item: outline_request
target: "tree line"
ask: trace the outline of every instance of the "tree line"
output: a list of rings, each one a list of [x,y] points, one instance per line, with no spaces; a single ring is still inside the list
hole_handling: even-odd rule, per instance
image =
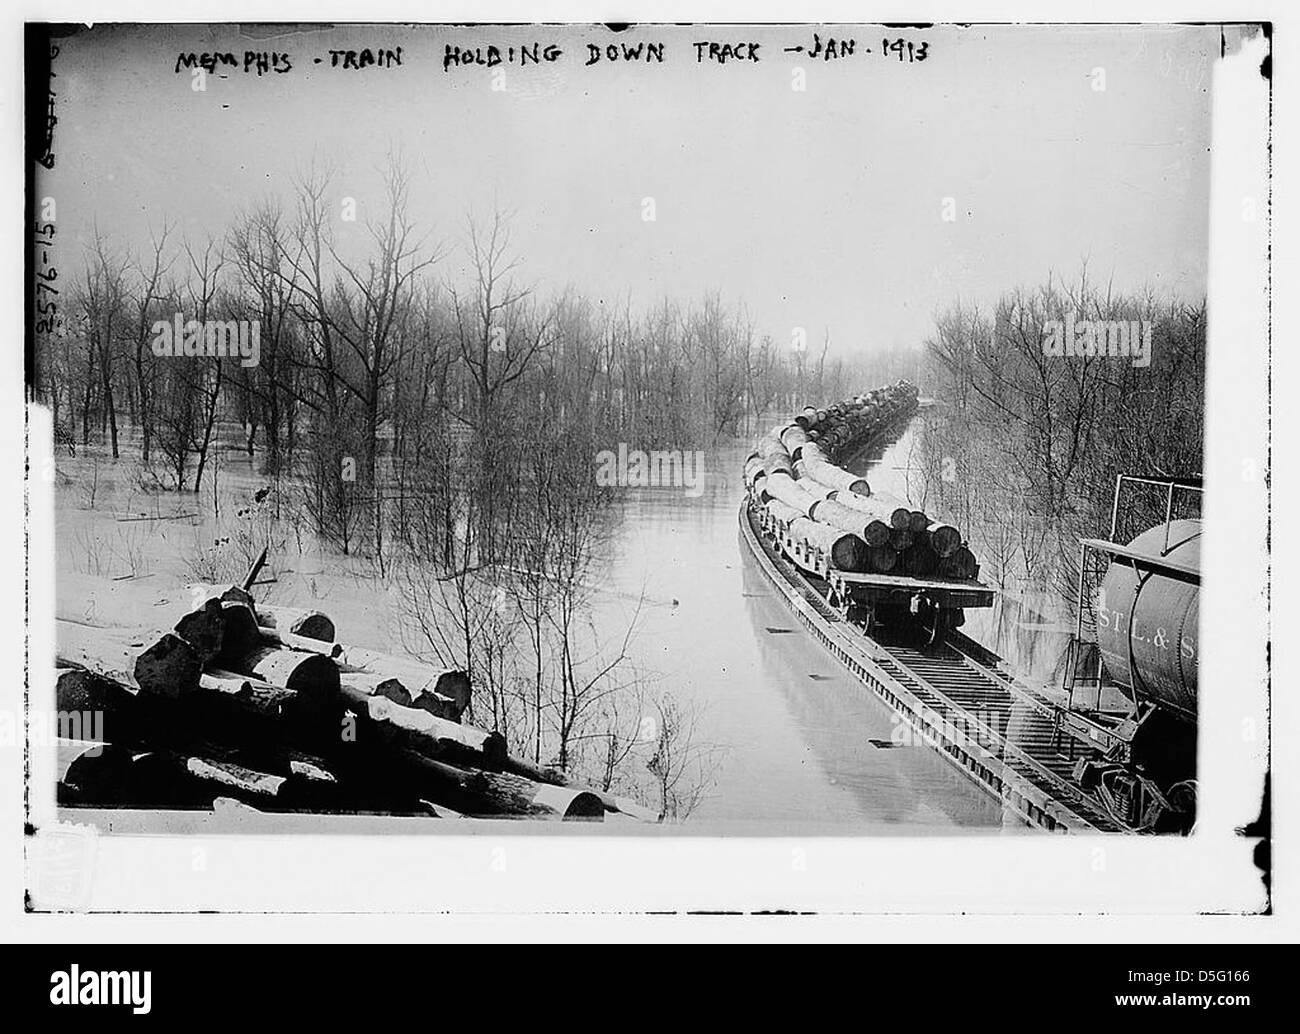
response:
[[[928,342],[922,384],[943,403],[928,415],[915,461],[914,492],[974,533],[973,547],[994,585],[1042,588],[1073,606],[1079,580],[1079,539],[1109,535],[1116,478],[1120,473],[1182,477],[1201,474],[1205,417],[1206,304],[1148,290],[1121,294],[1091,281],[1085,268],[1073,282],[1050,277],[1042,286],[1008,291],[990,310],[956,303],[938,315]],[[1061,325],[1075,321],[1103,328],[1123,323],[1147,328],[1150,338],[1149,366],[1137,357],[1080,347],[1075,354],[1055,354]],[[1161,490],[1139,490],[1131,495],[1116,535],[1124,541],[1164,519],[1165,497]],[[1174,516],[1200,516],[1198,499],[1180,496]],[[1085,623],[1092,618],[1085,598]]]
[[[708,449],[753,431],[773,411],[788,413],[810,400],[844,396],[868,379],[915,375],[916,353],[901,350],[854,363],[834,353],[828,335],[809,346],[801,330],[782,340],[757,335],[745,312],[711,293],[685,303],[669,299],[644,310],[595,303],[573,287],[545,295],[527,280],[505,214],[467,220],[455,239],[440,240],[411,220],[412,177],[400,160],[390,160],[369,218],[350,224],[336,175],[314,166],[298,176],[284,196],[271,196],[241,212],[224,231],[194,236],[169,221],[155,227],[146,246],[133,249],[94,229],[56,334],[41,342],[36,369],[36,399],[51,407],[61,436],[138,467],[139,480],[155,493],[210,493],[217,506],[220,454],[232,438],[274,490],[253,506],[257,534],[276,545],[305,524],[327,551],[360,559],[402,599],[400,635],[411,652],[471,672],[474,720],[506,735],[514,750],[603,786],[651,796],[667,817],[688,815],[708,788],[716,749],[697,737],[698,710],[650,688],[630,660],[640,607],[612,639],[593,628],[593,593],[618,491],[596,483],[595,455],[624,441],[642,448]],[[187,321],[256,321],[260,343],[257,365],[221,356],[155,356],[153,328],[179,314]],[[205,580],[236,577],[235,561],[268,543],[249,541],[252,525],[235,532],[241,549],[199,557]]]

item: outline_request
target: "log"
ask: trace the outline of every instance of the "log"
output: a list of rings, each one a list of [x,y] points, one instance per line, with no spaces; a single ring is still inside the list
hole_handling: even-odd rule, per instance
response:
[[[590,791],[564,786],[534,782],[516,774],[504,772],[470,772],[423,756],[413,751],[405,751],[402,756],[408,770],[435,804],[444,803],[469,817],[498,817],[503,816],[549,820],[577,820],[602,821],[606,810],[599,797]]]
[[[121,750],[150,753],[160,751],[190,754],[194,751],[279,775],[318,780],[332,778],[318,758],[295,750],[293,743],[305,742],[330,748],[337,744],[341,705],[321,710],[322,701],[220,669],[201,674],[199,691],[175,700],[131,691],[127,686],[79,669],[61,673],[56,683],[56,700],[61,711],[96,712],[94,738]],[[153,803],[168,804],[171,798],[163,797]],[[133,794],[124,794],[125,802],[135,801]]]
[[[326,642],[334,642],[336,635],[335,625],[329,617],[320,611],[283,606],[262,604],[255,607],[258,624],[262,627],[314,640]]]
[[[796,424],[785,428],[780,434],[780,442],[793,459],[797,459],[796,452],[808,443],[808,437],[804,429]]]
[[[909,521],[909,529],[914,536],[926,532],[931,522],[930,518],[923,512],[918,510],[914,510],[910,512]]]
[[[885,545],[889,544],[889,538],[892,531],[889,525],[878,519],[869,520],[864,530],[864,540],[870,544]]]
[[[456,723],[460,722],[464,709],[453,700],[438,693],[431,693],[426,691],[412,700],[411,706],[425,711],[437,717]]]
[[[154,640],[151,633],[128,630],[109,630],[62,619],[56,619],[56,661],[59,666],[94,671],[113,681],[125,684],[135,690],[141,689],[135,679],[134,669],[136,659]]]
[[[518,800],[526,803],[531,817],[567,821],[603,821],[606,806],[594,792],[575,787],[559,787],[544,783],[531,783],[516,776],[504,773],[485,773],[488,783],[492,786],[494,793],[500,796],[510,793]]]
[[[369,713],[372,720],[386,720],[406,731],[419,733],[438,741],[456,742],[482,754],[489,763],[498,767],[503,764],[507,753],[505,739],[500,733],[445,720],[421,709],[404,707],[382,697],[371,697],[369,703]]]
[[[178,724],[175,702],[162,697],[140,694],[126,684],[83,669],[72,669],[59,673],[56,682],[56,705],[60,719],[81,716],[79,738],[123,746],[139,746],[169,735]]]
[[[540,765],[512,755],[508,755],[503,764],[503,770],[516,774],[533,781],[559,786],[570,786],[570,781],[563,771],[549,766]]]
[[[281,753],[293,742],[332,746],[337,740],[342,703],[274,686],[236,673],[215,669],[201,674],[199,690],[176,700],[134,692],[125,685],[83,670],[61,672],[56,683],[56,703],[62,714],[96,715],[94,723],[82,722],[82,728],[92,727],[94,739],[143,750],[161,747],[183,749],[199,744],[270,754]]]
[[[877,520],[868,520],[866,514],[833,500],[828,499],[817,502],[811,510],[811,519],[858,535],[869,545],[878,545],[889,540],[889,528]]]
[[[937,571],[939,559],[936,553],[928,546],[923,543],[918,543],[913,545],[902,554],[904,572],[911,577],[929,577]]]
[[[58,745],[58,765],[59,777],[56,795],[59,805],[108,805],[120,803],[129,793],[132,752],[125,747],[84,742],[60,741]]]
[[[890,532],[889,537],[889,544],[897,551],[901,553],[912,547],[914,543],[914,537],[912,532],[908,529],[893,528]]]
[[[217,657],[222,648],[224,633],[223,604],[219,599],[209,597],[198,608],[182,616],[173,628],[174,632],[192,648],[197,655],[201,664],[205,665]]]
[[[912,521],[912,511],[903,503],[895,497],[886,493],[877,493],[875,499],[889,515],[888,521],[893,528],[901,530],[910,530]]]
[[[658,823],[662,821],[662,815],[632,799],[571,782],[564,773],[556,769],[536,764],[510,755],[505,761],[504,770],[535,782],[592,793],[600,800],[606,812],[616,812],[633,818],[641,822]]]
[[[215,660],[222,666],[229,666],[264,645],[253,609],[242,601],[230,600],[221,603],[223,630],[222,650]]]
[[[369,735],[360,735],[353,741],[347,743],[330,757],[330,768],[336,778],[340,794],[339,809],[355,813],[393,815],[429,815],[428,794],[412,774],[410,765],[403,762],[399,755],[403,745],[390,742],[382,742],[371,729]]]
[[[810,546],[821,549],[833,567],[843,571],[860,572],[866,571],[866,543],[856,534],[805,518],[799,518],[791,523],[790,532],[793,537],[801,539]]]
[[[105,744],[97,741],[78,738],[67,738],[60,735],[56,744],[56,773],[57,781],[65,781],[69,769],[84,755],[92,762],[103,755],[107,749]],[[129,759],[130,753],[126,752]]]
[[[872,494],[868,481],[860,476],[810,454],[810,448],[805,448],[801,455],[801,460],[805,465],[810,477],[834,491],[868,497]]]
[[[186,698],[173,721],[174,727],[155,737],[158,743],[197,743],[274,753],[282,752],[289,744],[298,743],[329,750],[337,744],[344,709],[342,698],[325,690],[293,689],[238,672],[213,668],[200,677],[200,692]]]
[[[427,756],[455,762],[499,768],[504,765],[507,755],[506,741],[501,734],[439,718],[425,710],[397,704],[386,698],[365,695],[345,687],[343,693],[350,709],[365,721],[379,741],[412,748]]]
[[[340,695],[340,680],[339,669],[333,661],[319,654],[271,648],[260,648],[244,656],[233,668],[236,673],[252,676],[264,683],[293,690],[309,703],[318,703],[325,707],[338,702]]]
[[[898,553],[889,542],[868,546],[868,569],[874,573],[888,574],[894,571],[897,563]]]
[[[339,697],[330,695],[328,691],[303,690],[276,685],[262,679],[220,669],[213,669],[201,675],[200,688],[223,695],[248,711],[267,718],[294,722],[299,719],[312,720],[336,717],[341,714],[342,703]]]
[[[796,485],[804,490],[808,495],[817,500],[823,500],[829,498],[834,490],[821,483],[811,478],[803,477],[795,476]]]
[[[939,562],[938,573],[943,577],[964,580],[972,580],[978,577],[979,565],[973,553],[964,545]]]
[[[663,820],[663,816],[657,811],[629,798],[621,796],[612,796],[601,793],[600,797],[607,811],[613,811],[645,823],[660,824]]]
[[[339,796],[336,781],[303,770],[283,775],[262,771],[228,759],[166,751],[151,751],[135,757],[131,769],[131,804],[150,807],[197,808],[209,807],[218,796],[230,797],[266,810],[327,810]]]
[[[784,524],[788,524],[794,520],[808,515],[777,499],[771,499],[766,503],[766,507],[773,517]]]
[[[246,676],[218,669],[210,669],[200,675],[200,688],[206,690],[225,693],[235,696],[250,692],[254,680]]]
[[[442,707],[449,703],[454,710],[458,720],[460,715],[469,707],[472,701],[472,688],[468,673],[458,669],[446,669],[438,673],[436,679],[431,687],[427,683],[414,698],[416,707],[426,706],[421,702],[427,699],[433,704]]]
[[[806,464],[812,464],[829,462],[829,456],[820,441],[820,435],[816,439],[810,434],[810,441],[801,448],[801,460]]]
[[[269,546],[264,546],[259,555],[250,566],[240,586],[244,591],[248,591],[256,582],[258,577],[266,563],[268,555]]]
[[[107,718],[120,713],[133,716],[137,710],[137,696],[126,684],[81,668],[69,668],[58,672],[56,679],[56,710],[66,713],[104,712]]]
[[[648,808],[629,798],[616,795],[590,787],[578,785],[569,780],[565,774],[559,770],[535,764],[513,756],[508,756],[503,769],[536,782],[561,787],[567,787],[592,793],[598,797],[607,812],[616,812],[633,817],[639,821],[655,823],[662,821],[662,817],[652,809]]]
[[[441,669],[427,665],[415,658],[389,654],[349,645],[337,659],[339,669],[345,673],[389,676],[400,680],[414,702],[419,700],[422,695],[431,693],[452,702],[458,714],[464,711],[471,702],[471,687],[467,673],[456,669]]]
[[[424,691],[414,698],[400,679],[390,676],[359,672],[347,674],[342,680],[344,687],[350,687],[356,692],[369,696],[383,697],[403,706],[416,708],[448,721],[458,722],[465,708],[456,701],[439,693]]]
[[[791,457],[782,449],[771,450],[764,458],[764,473],[770,480],[774,474],[782,474],[793,477],[793,471]]]
[[[340,643],[316,639],[264,626],[259,626],[259,637],[267,643],[293,650],[316,653],[331,658],[336,658],[342,655],[344,648]]]
[[[940,522],[932,522],[927,528],[930,546],[940,558],[948,557],[960,547],[962,542],[961,534],[954,526]]]
[[[767,475],[765,490],[768,495],[783,502],[799,511],[805,515],[809,514],[818,498],[810,493],[788,474]]]
[[[203,663],[194,649],[174,633],[166,633],[160,640],[137,656],[133,670],[134,680],[143,693],[175,698],[197,690]]]
[[[893,497],[885,493],[877,492],[870,497],[864,497],[857,494],[836,491],[833,496],[834,501],[858,510],[874,519],[879,520],[893,528],[899,529],[910,528],[911,511],[900,503]]]
[[[401,680],[396,677],[362,672],[354,672],[341,676],[341,685],[367,697],[382,697],[400,705],[408,707],[412,706],[413,698]]]
[[[411,694],[401,680],[389,675],[371,675],[363,671],[355,671],[341,677],[343,687],[363,696],[374,697],[382,697],[406,708],[413,704]]]

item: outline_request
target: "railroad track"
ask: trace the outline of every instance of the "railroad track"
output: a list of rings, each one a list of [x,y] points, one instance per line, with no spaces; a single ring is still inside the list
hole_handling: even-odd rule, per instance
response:
[[[1065,805],[1099,831],[1118,832],[1124,829],[1090,796],[1083,792],[1072,780],[1072,771],[1079,757],[1096,752],[1064,731],[1057,721],[1054,706],[1005,675],[983,665],[948,641],[926,649],[899,645],[882,647],[890,659],[881,665],[955,727],[994,752],[1018,775]]]
[[[993,654],[958,632],[933,646],[866,635],[828,603],[817,586],[766,540],[750,519],[747,506],[742,504],[741,531],[756,560],[799,619],[852,674],[891,708],[927,743],[1025,822],[1044,829],[1090,832],[1123,832],[1127,829],[1113,819],[1098,801],[1073,784],[1071,773],[1078,758],[1097,753],[1092,745],[1071,735],[1057,720],[1057,706],[1007,673]]]

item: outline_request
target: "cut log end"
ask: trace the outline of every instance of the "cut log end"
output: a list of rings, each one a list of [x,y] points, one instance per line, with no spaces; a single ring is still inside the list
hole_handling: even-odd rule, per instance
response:
[[[196,690],[202,670],[202,663],[199,655],[190,645],[174,633],[167,633],[159,641],[139,655],[134,666],[134,677],[142,692],[174,698]]]
[[[433,690],[439,696],[452,702],[457,707],[457,716],[468,708],[471,701],[471,695],[472,689],[468,673],[461,670],[448,670],[439,676]]]
[[[253,610],[248,605],[236,600],[221,603],[221,610],[223,625],[223,638],[221,651],[218,660],[222,667],[228,667],[261,646],[261,637]]]
[[[325,614],[316,610],[263,604],[256,608],[258,623],[265,627],[273,629],[283,634],[288,634],[332,644],[336,638],[336,630],[334,622]]]
[[[224,634],[223,605],[218,598],[208,598],[199,608],[183,616],[174,627],[175,633],[193,648],[202,664],[207,664],[221,652]]]
[[[891,528],[882,521],[872,519],[864,529],[863,537],[869,546],[874,547],[888,546],[890,538]]]
[[[599,796],[595,792],[568,787],[559,787],[546,784],[537,784],[537,789],[534,799],[534,804],[560,815],[563,821],[602,821],[606,810]]]
[[[950,525],[935,523],[930,526],[930,545],[941,558],[948,557],[961,546],[961,534],[956,528]]]

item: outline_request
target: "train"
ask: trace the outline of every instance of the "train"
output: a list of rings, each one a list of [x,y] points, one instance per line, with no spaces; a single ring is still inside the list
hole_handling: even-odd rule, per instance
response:
[[[1201,519],[1173,517],[1178,498],[1202,493],[1201,479],[1119,475],[1116,481],[1110,537],[1081,540],[1077,623],[1066,666],[1067,724],[1105,747],[1100,757],[1081,759],[1073,775],[1079,786],[1097,796],[1112,814],[1132,828],[1150,831],[1189,832],[1195,823]],[[1161,492],[1166,500],[1164,517],[1124,543],[1116,540],[1126,490],[1141,486]],[[1092,599],[1092,634],[1085,629],[1087,574],[1100,569],[1103,573]]]
[[[811,406],[765,435],[746,459],[744,475],[753,510],[763,532],[802,573],[824,588],[829,603],[868,632],[880,625],[925,624],[932,641],[961,622],[965,608],[992,606],[993,591],[978,580],[979,564],[958,528],[910,506],[906,501],[872,489],[866,479],[836,465],[834,459],[912,416],[920,405],[917,386],[903,380],[819,409]]]
[[[741,536],[800,620],[860,680],[953,763],[1030,825],[1051,829],[1187,834],[1195,825],[1200,513],[1176,519],[1176,503],[1201,490],[1200,479],[1120,475],[1116,482],[1109,537],[1080,540],[1077,622],[1066,653],[1062,693],[1021,683],[994,653],[961,632],[966,609],[992,607],[994,591],[979,580],[979,566],[957,529],[873,490],[862,477],[834,465],[834,458],[916,412],[918,391],[906,381],[820,409],[811,407],[765,436],[746,460]],[[1129,490],[1141,486],[1161,494],[1165,514],[1130,537],[1119,534],[1151,511],[1138,508]],[[948,726],[968,731],[951,737]]]

